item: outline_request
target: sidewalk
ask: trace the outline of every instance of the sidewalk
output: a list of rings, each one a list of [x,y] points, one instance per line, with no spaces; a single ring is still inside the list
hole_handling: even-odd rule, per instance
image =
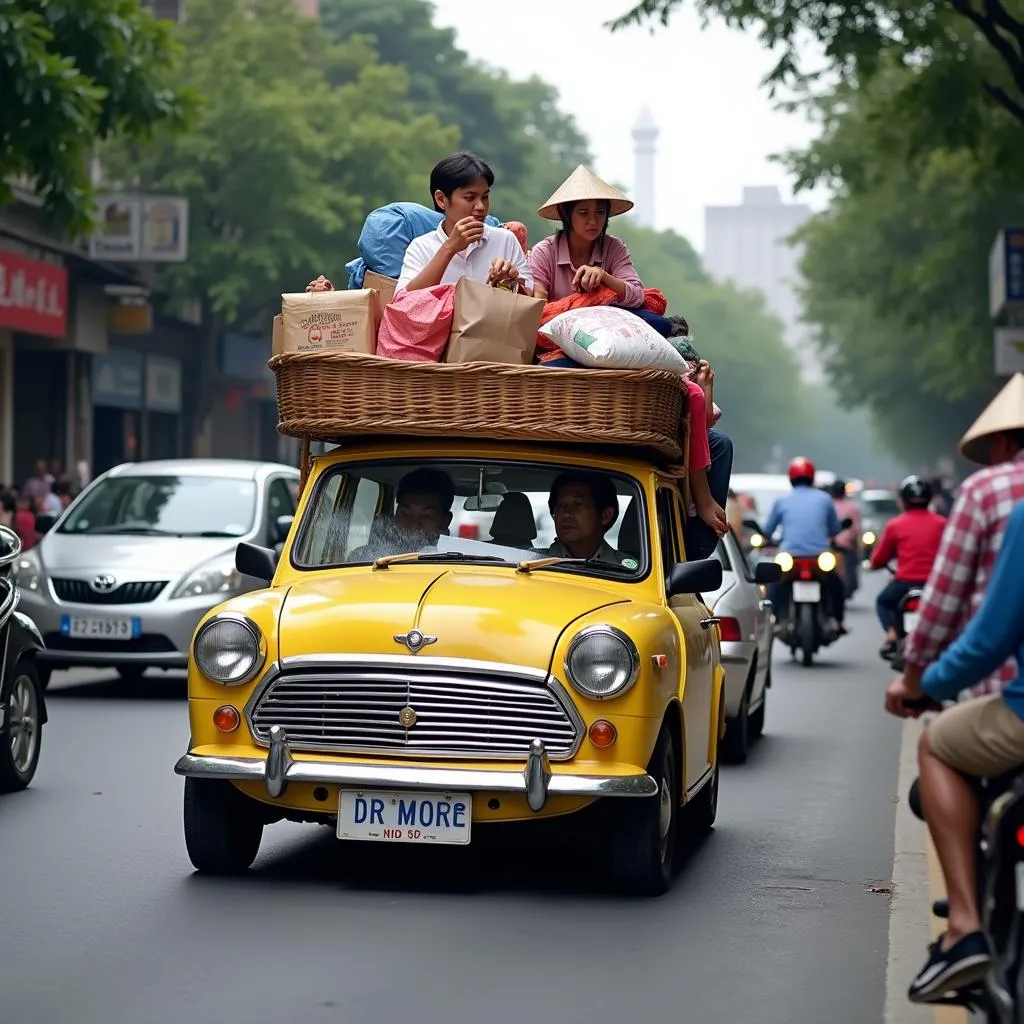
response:
[[[907,801],[910,786],[917,774],[916,749],[922,726],[921,720],[907,720],[903,728],[898,779],[893,874],[893,893],[890,906],[889,951],[886,975],[885,1024],[968,1024],[972,1020],[964,1009],[920,1006],[909,1002],[906,993],[912,978],[923,962],[928,944],[942,931],[942,922],[931,915],[931,904],[944,895],[941,872],[924,824],[914,816]]]

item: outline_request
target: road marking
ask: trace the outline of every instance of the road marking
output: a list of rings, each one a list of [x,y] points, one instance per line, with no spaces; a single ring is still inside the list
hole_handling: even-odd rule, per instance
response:
[[[917,743],[923,727],[919,720],[906,720],[903,727],[900,747],[894,844],[893,893],[890,905],[889,941],[884,1012],[884,1024],[968,1024],[967,1012],[960,1008],[917,1005],[906,999],[909,985],[924,961],[929,943],[942,931],[943,923],[931,914],[931,903],[944,896],[941,873],[934,850],[924,824],[914,816],[907,801],[910,786],[917,774]]]

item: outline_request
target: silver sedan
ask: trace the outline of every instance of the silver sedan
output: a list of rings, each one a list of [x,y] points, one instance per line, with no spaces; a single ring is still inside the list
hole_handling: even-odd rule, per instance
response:
[[[113,667],[126,679],[139,678],[147,668],[183,668],[197,622],[208,610],[232,596],[264,585],[235,570],[235,549],[240,540],[275,547],[296,509],[299,471],[288,465],[236,460],[186,459],[123,464],[96,478],[60,517],[42,515],[36,521],[42,540],[21,555],[16,569],[23,609],[35,621],[46,641],[38,663],[45,683],[53,669],[79,667]]]
[[[723,756],[734,763],[745,762],[751,740],[761,735],[764,727],[767,691],[771,684],[771,662],[774,620],[771,602],[767,597],[766,585],[778,581],[781,569],[772,562],[760,562],[752,568],[733,535],[728,533],[720,542],[715,555],[723,564],[723,583],[716,592],[703,595],[706,604],[720,621],[722,659],[725,670],[726,732],[723,743]]]

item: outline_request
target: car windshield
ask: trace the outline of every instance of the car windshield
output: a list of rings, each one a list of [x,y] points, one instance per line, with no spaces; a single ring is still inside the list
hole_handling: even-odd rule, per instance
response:
[[[88,535],[118,535],[242,537],[252,529],[256,511],[256,484],[251,480],[210,476],[127,475],[107,478],[86,493],[73,507],[59,529],[61,533]]]
[[[899,504],[895,498],[887,497],[879,497],[875,498],[862,498],[860,503],[864,514],[876,517],[893,517],[899,514],[900,510]]]
[[[430,459],[347,463],[326,472],[319,480],[303,519],[291,557],[297,569],[366,565],[393,555],[420,555],[422,560],[516,564],[552,556],[584,560],[533,567],[538,571],[565,571],[623,579],[639,579],[647,573],[648,547],[643,495],[637,482],[629,477],[556,464],[520,463],[498,460],[435,460]],[[406,563],[390,560],[392,567]],[[548,500],[554,501],[554,518]]]

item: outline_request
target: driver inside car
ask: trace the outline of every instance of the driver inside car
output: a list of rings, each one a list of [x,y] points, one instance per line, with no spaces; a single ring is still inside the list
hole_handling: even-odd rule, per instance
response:
[[[604,538],[619,516],[619,507],[617,493],[613,481],[603,473],[569,470],[560,474],[552,485],[549,497],[549,509],[555,526],[556,540],[544,553],[553,557],[592,559],[617,565],[622,564],[626,556],[611,547]]]
[[[398,483],[395,518],[377,518],[371,530],[369,543],[352,551],[347,558],[348,562],[360,562],[407,552],[419,552],[436,549],[440,536],[448,531],[452,522],[455,491],[451,478],[442,471],[422,466],[408,474]]]

